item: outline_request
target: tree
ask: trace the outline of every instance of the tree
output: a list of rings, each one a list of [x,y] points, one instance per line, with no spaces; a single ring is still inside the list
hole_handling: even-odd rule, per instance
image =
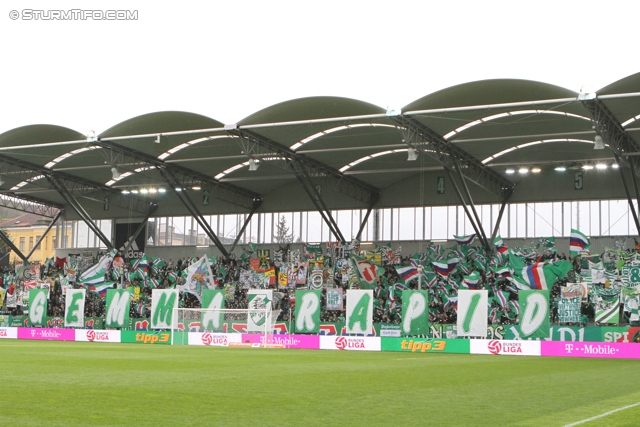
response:
[[[289,227],[287,227],[287,223],[286,219],[283,214],[276,225],[276,229],[274,235],[275,243],[291,243],[293,240],[293,235],[289,234]]]

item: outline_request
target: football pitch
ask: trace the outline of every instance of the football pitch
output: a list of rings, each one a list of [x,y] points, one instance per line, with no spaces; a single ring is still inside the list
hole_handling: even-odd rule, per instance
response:
[[[555,358],[408,353],[168,346],[2,340],[0,344],[1,383],[0,426],[174,425],[285,426],[507,426],[566,426],[640,402],[640,364],[637,360]],[[585,426],[640,426],[640,404],[581,424]]]

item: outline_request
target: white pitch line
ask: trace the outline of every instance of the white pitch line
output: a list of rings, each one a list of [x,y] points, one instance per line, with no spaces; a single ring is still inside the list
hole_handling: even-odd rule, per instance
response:
[[[637,403],[616,409],[587,419],[583,420],[570,424],[565,425],[564,427],[571,427],[589,422],[598,419],[605,417],[614,413],[628,409],[640,405],[640,402],[637,402]]]

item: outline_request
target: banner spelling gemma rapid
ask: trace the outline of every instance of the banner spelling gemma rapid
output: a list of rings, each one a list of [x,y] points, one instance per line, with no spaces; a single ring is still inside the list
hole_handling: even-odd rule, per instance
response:
[[[373,290],[347,290],[346,318],[348,334],[364,334],[373,329]]]
[[[428,296],[427,291],[402,291],[402,336],[428,335],[429,331]]]
[[[321,291],[317,290],[310,290],[308,291],[296,291],[295,322],[295,331],[298,333],[318,333],[320,328]]]
[[[128,290],[116,289],[108,289],[106,296],[106,304],[105,327],[108,328],[123,328],[129,326],[129,318],[131,294]]]
[[[549,305],[549,291],[525,290],[520,290],[518,295],[519,299],[519,304],[521,312],[520,317],[520,336],[522,339],[531,338],[550,338]]]
[[[251,289],[248,293],[248,309],[257,311],[249,311],[249,314],[247,318],[247,332],[265,332],[265,327],[267,331],[271,328],[272,320],[271,306],[273,299],[273,290],[257,289]]]
[[[457,336],[482,337],[486,337],[487,332],[488,308],[488,290],[458,290]]]
[[[64,326],[69,327],[80,328],[84,327],[84,314],[86,290],[84,289],[70,289],[66,291],[65,304],[65,309]]]
[[[201,328],[205,331],[219,331],[223,329],[224,322],[222,308],[224,310],[226,290],[220,289],[217,290],[205,289],[202,292],[202,308],[209,310],[201,314]]]
[[[31,289],[29,292],[29,324],[32,326],[46,326],[47,300],[47,289]]]
[[[178,291],[174,289],[152,289],[151,329],[172,329],[174,309],[178,307]]]

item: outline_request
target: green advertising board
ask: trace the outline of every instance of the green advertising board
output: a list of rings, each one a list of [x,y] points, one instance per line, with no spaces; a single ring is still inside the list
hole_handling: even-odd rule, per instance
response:
[[[413,353],[447,353],[470,354],[470,341],[466,339],[424,339],[418,338],[414,339],[408,338],[389,338],[381,337],[381,351],[389,351]]]
[[[167,345],[171,344],[171,331],[121,331],[121,342],[124,343],[153,344],[162,344]]]

